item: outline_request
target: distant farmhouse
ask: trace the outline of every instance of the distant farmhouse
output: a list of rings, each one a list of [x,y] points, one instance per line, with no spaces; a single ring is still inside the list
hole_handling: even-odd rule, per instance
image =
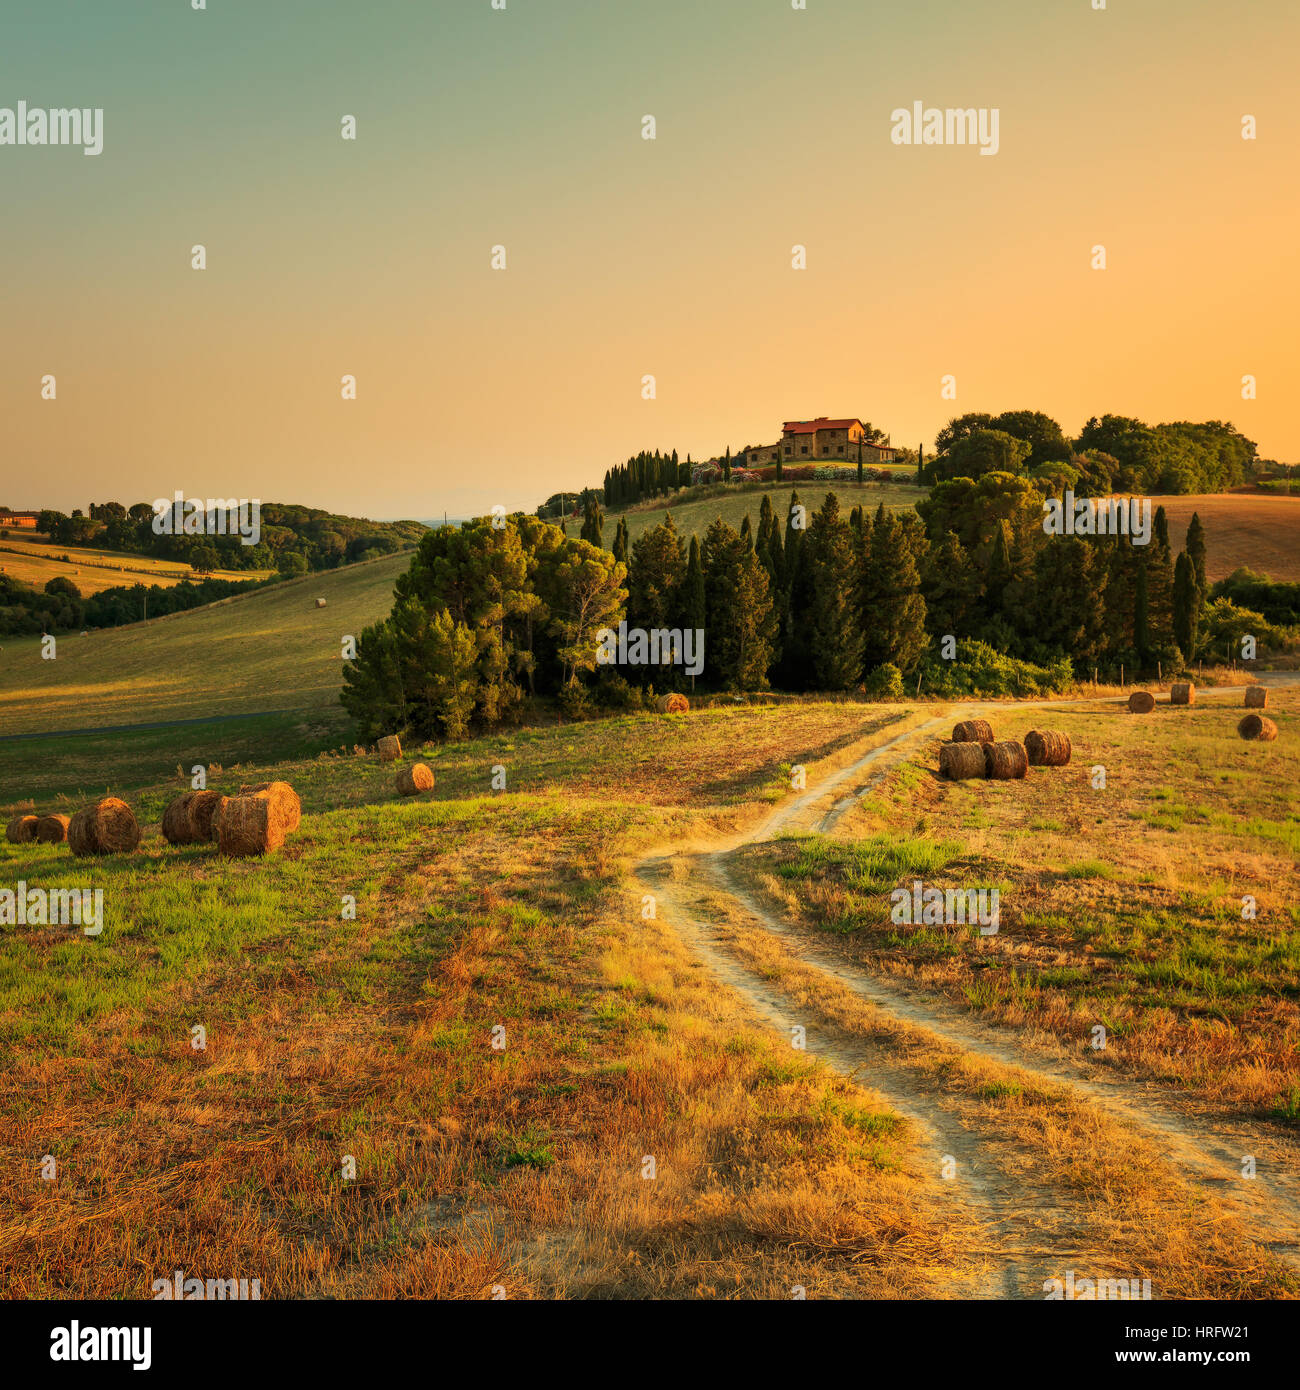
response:
[[[36,531],[39,513],[35,512],[13,512],[0,508],[0,529],[14,529]]]
[[[888,443],[873,443],[866,439],[866,426],[858,419],[834,419],[820,417],[810,420],[784,422],[782,429],[782,438],[779,444],[746,447],[734,460],[739,467],[753,467],[778,461],[778,450],[782,462],[837,458],[856,462],[860,446],[863,463],[871,464],[895,460],[896,452]]]

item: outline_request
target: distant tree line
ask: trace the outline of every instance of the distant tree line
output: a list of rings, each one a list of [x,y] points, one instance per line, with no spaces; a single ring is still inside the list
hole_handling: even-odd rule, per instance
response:
[[[1036,478],[1058,492],[1068,487],[1078,496],[1101,496],[1116,492],[1132,494],[1180,494],[1222,491],[1253,480],[1257,461],[1256,445],[1227,423],[1211,421],[1199,424],[1184,422],[1149,426],[1133,418],[1111,415],[1089,419],[1075,442],[1067,440],[1056,421],[1038,411],[1014,411],[996,415],[970,413],[949,421],[936,437],[936,454],[920,471],[923,482],[931,483],[957,477],[978,478],[992,471]]]
[[[70,516],[48,508],[39,512],[38,529],[59,545],[101,548],[187,564],[195,570],[273,570],[290,575],[323,570],[411,547],[427,529],[415,520],[389,523],[342,516],[293,504],[261,503],[259,544],[245,545],[238,535],[158,535],[153,528],[154,511],[150,503],[140,502],[128,507],[116,502],[90,505],[88,516],[76,510]]]
[[[53,633],[112,627],[186,610],[257,588],[274,581],[207,579],[195,582],[187,580],[172,586],[121,585],[84,598],[72,580],[58,575],[39,590],[8,575],[0,573],[0,635],[15,635]]]

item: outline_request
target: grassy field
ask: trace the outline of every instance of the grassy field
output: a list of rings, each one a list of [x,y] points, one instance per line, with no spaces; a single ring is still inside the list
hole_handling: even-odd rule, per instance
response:
[[[85,597],[110,588],[139,584],[169,587],[196,576],[192,567],[147,556],[53,544],[44,538],[29,539],[11,531],[10,538],[0,540],[0,570],[13,578],[42,589],[52,578],[61,577],[70,579]],[[245,570],[215,570],[206,576],[230,581],[268,578],[269,571]]]
[[[663,499],[621,512],[611,509],[607,514],[604,537],[607,547],[612,545],[619,515],[626,515],[630,539],[635,540],[643,531],[660,523],[669,510],[680,533],[687,542],[691,534],[697,534],[702,541],[708,526],[719,516],[739,531],[746,514],[750,515],[752,526],[757,527],[763,495],[770,495],[774,512],[784,523],[792,490],[798,491],[800,499],[810,512],[821,505],[828,491],[834,491],[845,514],[858,504],[874,512],[883,502],[887,509],[911,507],[924,492],[904,483],[798,482],[756,486],[751,490],[721,491],[715,496],[688,502],[669,504],[670,499]]]
[[[410,555],[398,554],[279,584],[253,594],[236,596],[205,608],[128,627],[59,637],[56,660],[43,660],[39,638],[7,639],[0,674],[0,728],[7,734],[281,710],[336,710],[341,677],[341,640],[345,634],[355,635],[390,612],[394,578],[409,565]],[[326,598],[327,608],[316,610],[316,598]]]
[[[1232,696],[1185,710],[1162,704],[1146,719],[1103,705],[1044,712],[1045,724],[1070,734],[1075,754],[1066,769],[1033,768],[1024,782],[942,782],[937,776],[937,741],[897,769],[837,827],[837,836],[789,839],[751,847],[747,872],[790,913],[873,973],[941,997],[985,1019],[1127,1072],[1184,1089],[1230,1113],[1300,1123],[1300,818],[1293,789],[1300,783],[1300,691],[1273,691],[1270,712],[1281,730],[1276,744],[1242,743],[1234,730],[1242,711]],[[891,922],[891,890],[918,878],[928,886],[999,888],[1002,923],[998,934]],[[992,714],[997,736],[1018,737],[1041,721],[1023,711]],[[1092,1053],[1092,1029],[1098,1022],[1107,1030],[1105,1053]],[[1091,769],[1104,767],[1107,786],[1094,790]],[[1254,916],[1242,917],[1245,898],[1252,899]]]
[[[752,816],[778,785],[793,740],[812,766],[887,718],[882,711],[846,729],[841,705],[808,706],[795,729],[764,711],[709,712],[690,722],[652,717],[433,750],[437,798],[397,805],[390,766],[352,756],[276,766],[304,794],[304,827],[282,854],[264,863],[219,861],[209,849],[171,850],[151,832],[139,856],[87,866],[50,847],[3,846],[3,877],[42,886],[85,882],[105,887],[107,928],[94,940],[70,930],[8,928],[0,968],[1,1276],[10,1295],[147,1296],[151,1279],[172,1270],[260,1279],[264,1296],[536,1296],[787,1296],[798,1283],[831,1297],[917,1296],[967,1288],[972,1225],[914,1156],[911,1127],[876,1097],[754,1028],[734,1001],[710,986],[665,926],[642,923],[624,888],[621,859],[639,845]],[[492,762],[505,760],[514,791],[484,796]],[[151,820],[176,783],[133,798]],[[42,1181],[32,1154],[57,1158],[58,1180]],[[224,773],[226,783],[267,771],[249,766]],[[356,921],[340,917],[344,894],[356,899]],[[191,1047],[193,1025],[206,1028],[206,1048]],[[356,1180],[342,1178],[344,1156],[356,1159]]]
[[[282,853],[263,861],[221,861],[210,847],[168,848],[155,828],[164,803],[187,783],[175,769],[149,783],[120,771],[148,833],[137,856],[88,863],[50,846],[0,846],[0,881],[105,889],[105,931],[91,939],[72,928],[6,927],[0,974],[0,1273],[10,1295],[147,1296],[151,1280],[179,1267],[198,1277],[259,1278],[264,1296],[753,1297],[959,1297],[1013,1286],[1023,1296],[1056,1267],[1159,1271],[1161,1296],[1256,1296],[1293,1291],[1289,1275],[1238,1226],[1235,1212],[1198,1196],[1152,1145],[1055,1086],[910,1033],[760,945],[763,979],[795,996],[823,1054],[799,1051],[705,967],[667,886],[651,920],[629,867],[656,848],[742,835],[789,801],[792,764],[804,765],[810,786],[934,710],[808,702],[792,708],[726,707],[672,717],[640,715],[415,750],[437,771],[436,792],[413,803],[395,797],[392,765],[351,753],[210,769],[215,787],[281,775],[301,791],[305,819]],[[868,836],[878,815],[893,818],[904,838],[967,839],[971,873],[999,878],[1017,871],[969,826],[974,788],[938,788],[908,820],[896,798],[928,778],[927,743],[860,811]],[[973,1135],[982,1146],[969,1183],[945,1182],[928,1130],[924,1104],[957,1118],[944,1142],[966,1168]],[[776,846],[828,892],[836,886],[835,858],[797,839]],[[1065,864],[1101,860],[1114,825],[1061,831]],[[888,1095],[905,1069],[915,1092],[901,1108]],[[1014,1207],[1058,1234],[1014,1230]],[[864,1052],[861,1083],[837,1048]],[[489,792],[493,765],[507,768],[506,791]],[[56,1158],[57,1179],[39,1177],[41,1154]],[[1134,942],[1116,938],[1115,950],[1142,959]]]

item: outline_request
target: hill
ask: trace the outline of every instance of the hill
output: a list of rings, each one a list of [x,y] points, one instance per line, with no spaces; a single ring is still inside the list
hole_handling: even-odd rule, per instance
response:
[[[1170,524],[1170,540],[1176,550],[1182,548],[1192,513],[1198,513],[1207,535],[1207,576],[1212,580],[1223,579],[1242,565],[1280,582],[1300,582],[1300,497],[1247,493],[1229,493],[1176,496],[1152,499],[1157,504],[1164,505]]]
[[[51,543],[44,539],[26,539],[13,535],[0,541],[0,572],[41,590],[52,578],[68,578],[85,597],[113,588],[138,583],[150,586],[168,587],[195,578],[195,570],[190,565],[123,551],[74,548]],[[206,572],[213,578],[238,581],[267,578],[273,570],[233,570],[217,569]]]
[[[6,734],[171,720],[275,710],[336,707],[340,681],[341,639],[389,614],[395,577],[409,564],[409,554],[395,554],[286,582],[195,610],[126,627],[59,637],[56,660],[43,660],[39,638],[6,640],[0,675],[0,724]],[[325,609],[316,608],[317,597],[328,601]]]
[[[1153,507],[1164,506],[1170,525],[1170,538],[1175,550],[1182,549],[1191,515],[1198,512],[1207,534],[1207,571],[1210,579],[1222,579],[1243,565],[1281,581],[1300,581],[1300,497],[1244,493],[1152,496]],[[834,482],[768,485],[749,491],[720,487],[708,496],[677,504],[665,498],[624,511],[607,511],[604,539],[610,547],[619,515],[627,516],[630,540],[657,524],[670,512],[681,535],[703,534],[718,515],[738,530],[747,514],[756,528],[763,495],[771,495],[774,511],[784,519],[792,486],[810,511],[821,504],[827,491],[835,491],[845,512],[860,504],[873,511],[883,502],[887,509],[909,508],[926,493],[906,484]],[[576,534],[573,521],[569,521],[570,534]]]
[[[792,490],[797,491],[802,502],[810,511],[821,505],[828,490],[835,492],[845,513],[860,504],[873,512],[883,503],[888,510],[909,507],[925,494],[921,489],[901,483],[803,482],[768,484],[744,490],[738,487],[721,486],[705,497],[683,502],[664,497],[625,510],[607,509],[604,536],[607,548],[611,546],[619,515],[627,518],[630,541],[662,521],[668,511],[683,538],[697,533],[702,541],[708,526],[719,516],[738,531],[747,513],[751,517],[751,525],[757,526],[763,495],[770,495],[774,512],[784,519]],[[573,522],[569,522],[569,534],[577,534]]]

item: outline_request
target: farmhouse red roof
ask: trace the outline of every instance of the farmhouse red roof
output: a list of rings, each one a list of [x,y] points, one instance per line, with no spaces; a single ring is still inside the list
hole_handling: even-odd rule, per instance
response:
[[[861,422],[855,419],[829,419],[824,416],[811,421],[792,421],[783,423],[783,433],[804,434],[826,429],[846,429]]]

